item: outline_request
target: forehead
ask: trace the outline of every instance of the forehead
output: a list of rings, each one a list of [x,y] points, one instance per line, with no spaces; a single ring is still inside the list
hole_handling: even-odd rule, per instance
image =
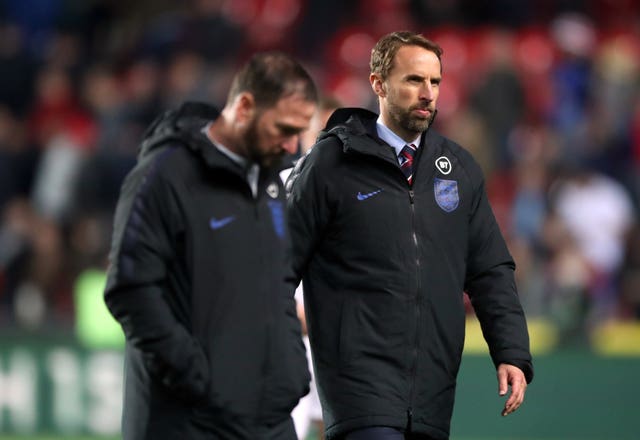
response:
[[[312,101],[308,101],[302,94],[297,93],[280,98],[273,107],[266,109],[265,114],[269,114],[279,121],[295,125],[306,125],[310,121],[314,114],[316,109],[316,103]]]
[[[413,73],[431,76],[439,76],[441,69],[440,61],[435,53],[420,46],[411,45],[401,47],[396,53],[390,74],[393,75],[403,75]]]

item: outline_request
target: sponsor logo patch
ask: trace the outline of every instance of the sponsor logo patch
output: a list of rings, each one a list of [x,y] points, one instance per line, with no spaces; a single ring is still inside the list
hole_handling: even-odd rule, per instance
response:
[[[443,174],[447,175],[451,172],[452,168],[452,166],[450,161],[446,156],[442,156],[437,159],[436,158],[435,164],[436,168]]]

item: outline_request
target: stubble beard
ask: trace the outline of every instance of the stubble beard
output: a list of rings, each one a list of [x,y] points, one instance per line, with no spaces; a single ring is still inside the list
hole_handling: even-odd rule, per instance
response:
[[[259,146],[259,142],[257,130],[257,115],[251,122],[248,127],[244,139],[248,158],[251,162],[259,164],[261,167],[266,168],[273,167],[277,165],[281,162],[284,152],[281,154],[272,154],[261,150]]]
[[[427,130],[433,120],[435,113],[433,110],[431,116],[427,119],[416,117],[411,112],[417,108],[423,108],[421,107],[412,107],[408,109],[401,108],[401,107],[394,104],[390,104],[388,110],[389,115],[394,122],[402,129],[417,136]]]

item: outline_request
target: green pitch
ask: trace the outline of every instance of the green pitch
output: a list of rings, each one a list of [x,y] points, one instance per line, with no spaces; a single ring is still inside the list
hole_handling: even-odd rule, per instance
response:
[[[74,437],[52,436],[4,436],[0,434],[0,440],[118,440],[118,437]],[[451,440],[496,440],[493,438],[481,438],[459,437],[451,437]],[[512,440],[568,440],[566,439],[533,438],[530,437],[526,438],[509,439]],[[600,438],[589,438],[589,440],[609,440],[611,439]]]

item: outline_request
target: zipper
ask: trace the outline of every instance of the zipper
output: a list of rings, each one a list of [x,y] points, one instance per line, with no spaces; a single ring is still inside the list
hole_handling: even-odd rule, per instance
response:
[[[420,306],[419,302],[420,282],[420,269],[419,246],[416,230],[415,195],[414,190],[409,190],[409,197],[411,213],[411,228],[412,238],[415,249],[416,279],[415,304],[415,335],[414,342],[411,353],[412,359],[410,370],[411,380],[411,386],[409,400],[409,407],[407,410],[408,421],[407,430],[411,433],[412,416],[413,418],[412,408],[415,395],[415,384],[416,380],[419,342]]]

